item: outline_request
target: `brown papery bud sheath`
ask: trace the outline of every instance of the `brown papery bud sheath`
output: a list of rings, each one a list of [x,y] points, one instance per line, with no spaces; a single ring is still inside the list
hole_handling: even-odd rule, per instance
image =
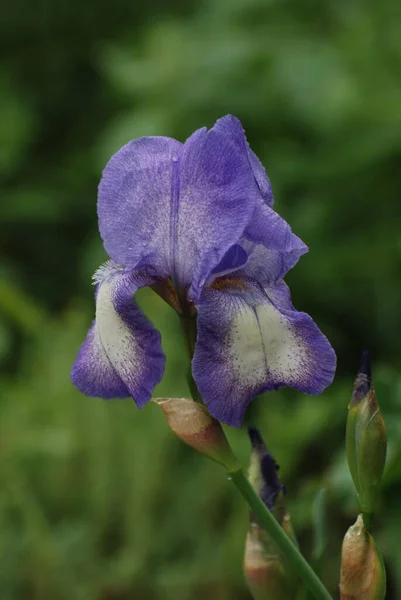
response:
[[[359,516],[356,523],[350,528],[346,534],[343,542],[340,583],[340,590],[341,600],[384,600],[386,591],[386,576],[383,561],[372,537],[365,527],[361,514]]]
[[[219,422],[212,417],[204,406],[192,400],[184,398],[159,398],[154,400],[162,409],[165,415],[167,422],[174,434],[192,448],[224,466],[229,471],[237,471],[241,466],[233,454],[227,439]]]
[[[246,540],[244,560],[244,572],[250,590],[254,600],[288,600],[294,597],[295,592],[292,579],[289,575],[288,568],[285,562],[284,558],[274,545],[270,541],[268,535],[258,524],[254,523],[250,525]]]

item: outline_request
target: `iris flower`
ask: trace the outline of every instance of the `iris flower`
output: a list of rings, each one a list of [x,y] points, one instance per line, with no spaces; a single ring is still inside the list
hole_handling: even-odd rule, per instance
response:
[[[259,160],[249,147],[240,121],[229,115],[218,120],[212,128],[196,130],[183,144],[169,137],[144,137],[129,142],[112,157],[104,169],[98,192],[99,230],[110,260],[95,273],[96,293],[96,317],[72,369],[72,381],[85,395],[106,398],[131,396],[140,408],[151,398],[155,386],[161,381],[165,366],[161,337],[133,300],[136,291],[144,286],[151,286],[183,316],[196,316],[197,333],[192,363],[192,374],[202,398],[211,414],[220,421],[237,426],[241,424],[247,405],[258,394],[287,385],[309,394],[321,393],[332,381],[335,369],[335,354],[328,341],[308,315],[294,309],[284,277],[308,248],[292,231],[290,227],[273,209],[273,196],[270,182]]]

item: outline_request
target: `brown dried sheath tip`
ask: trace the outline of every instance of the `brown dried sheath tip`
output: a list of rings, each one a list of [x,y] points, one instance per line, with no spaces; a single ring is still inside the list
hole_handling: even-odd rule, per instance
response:
[[[386,578],[384,565],[381,557],[372,537],[364,526],[362,515],[359,516],[355,524],[349,529],[344,538],[342,550],[342,556],[340,580],[340,592],[341,600],[384,600],[386,588]]]
[[[155,400],[157,404],[161,407],[165,415],[167,422],[174,434],[188,445],[209,458],[223,465],[228,471],[236,471],[240,466],[233,454],[227,439],[219,422],[212,417],[204,406],[189,399],[183,398],[160,398]]]
[[[244,571],[246,579],[254,600],[288,600],[293,597],[294,590],[282,555],[270,541],[265,531],[260,528],[257,524],[251,524],[247,535],[245,548],[244,563]]]

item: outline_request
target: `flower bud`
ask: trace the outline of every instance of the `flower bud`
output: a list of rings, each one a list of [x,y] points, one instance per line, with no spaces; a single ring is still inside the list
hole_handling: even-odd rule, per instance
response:
[[[196,450],[222,465],[229,471],[234,471],[239,469],[240,465],[233,453],[226,437],[219,422],[212,418],[204,406],[189,399],[183,398],[160,398],[155,400],[162,409],[165,415],[168,424],[177,437]]]
[[[252,447],[251,457],[248,475],[249,480],[262,499],[266,506],[272,511],[276,508],[283,505],[283,500],[285,488],[280,482],[278,475],[279,467],[274,458],[269,452],[258,429],[254,427],[249,427],[248,431]]]
[[[269,540],[268,534],[256,523],[251,523],[247,534],[244,559],[244,570],[248,585],[254,600],[287,600],[294,597],[292,582],[283,556]]]
[[[340,580],[340,590],[341,600],[384,600],[386,591],[386,577],[385,568],[381,557],[372,537],[364,525],[362,515],[360,515],[354,525],[350,527],[344,538],[342,549],[342,556]]]
[[[368,355],[365,351],[362,356],[361,366],[355,381],[354,388],[348,414],[346,439],[347,457],[350,470],[358,495],[362,511],[365,515],[370,515],[374,512],[377,502],[379,489],[385,465],[387,444],[385,427],[371,379],[370,364]]]
[[[285,557],[271,539],[269,533],[260,527],[255,515],[251,512],[250,523],[245,548],[244,569],[249,588],[255,600],[287,600],[295,597],[297,579],[288,564]],[[265,504],[274,515],[276,519],[287,534],[297,544],[292,527],[290,517],[285,508],[285,488],[280,482],[277,472],[279,468],[274,458],[268,451],[259,432],[256,428],[248,428],[252,446],[251,458],[248,478]]]

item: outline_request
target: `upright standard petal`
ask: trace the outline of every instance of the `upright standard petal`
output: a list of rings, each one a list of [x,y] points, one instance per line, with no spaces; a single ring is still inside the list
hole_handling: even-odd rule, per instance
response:
[[[251,219],[244,232],[244,237],[253,243],[262,244],[269,249],[276,249],[288,253],[298,253],[298,257],[308,250],[306,245],[293,233],[288,223],[272,209],[274,199],[271,184],[263,166],[256,155],[249,147],[241,122],[235,117],[230,114],[217,121],[213,129],[230,137],[247,157],[260,193],[259,202],[255,202],[255,209]]]
[[[293,266],[297,263],[299,259],[309,249],[300,241],[299,245],[295,244],[288,250],[283,250],[280,248],[266,248],[265,246],[251,242],[243,238],[240,242],[241,246],[246,253],[248,258],[246,262],[238,272],[237,275],[248,277],[256,280],[263,285],[269,285],[274,284],[281,280]]]
[[[284,386],[292,387],[306,393],[315,394],[321,393],[333,380],[336,360],[335,354],[328,341],[308,315],[294,309],[284,288],[280,285],[264,289],[254,280],[224,277],[213,283],[212,287],[204,290],[198,307],[198,334],[193,363],[193,374],[200,392],[211,414],[220,421],[237,426],[241,424],[248,403],[258,394]]]
[[[86,395],[104,398],[123,397],[131,396],[140,408],[151,398],[154,387],[160,382],[164,371],[165,357],[161,348],[161,337],[135,303],[133,297],[138,288],[154,283],[154,278],[135,272],[125,272],[107,264],[105,269],[98,270],[99,280],[96,297],[96,318],[80,350],[72,369],[71,378],[77,388]]]
[[[175,284],[182,289],[190,288],[190,297],[196,299],[209,276],[233,245],[237,243],[252,220],[255,211],[262,200],[261,184],[251,164],[257,157],[250,159],[250,151],[243,137],[243,143],[238,142],[239,132],[243,133],[240,123],[234,119],[234,127],[230,126],[233,117],[223,117],[209,131],[205,128],[195,132],[183,145],[171,138],[156,137],[142,138],[132,141],[115,154],[106,166],[99,186],[98,205],[99,227],[107,252],[115,262],[129,268],[146,268],[159,277],[171,276]]]
[[[251,219],[257,205],[261,200],[260,191],[251,168],[246,149],[238,144],[231,130],[217,125],[228,118],[223,118],[210,130],[203,129],[196,132],[184,143],[180,159],[178,191],[175,196],[172,217],[172,223],[174,256],[172,263],[176,271],[175,278],[183,287],[190,286],[189,296],[193,300],[197,300],[201,290],[208,278],[232,246],[238,242]]]
[[[243,268],[246,264],[248,260],[248,254],[242,245],[236,244],[231,247],[217,266],[213,269],[211,276],[206,284],[210,285],[213,280],[226,274],[231,273]]]
[[[287,253],[292,252],[297,252],[299,256],[307,252],[308,248],[299,237],[294,234],[289,224],[277,213],[267,205],[259,203],[256,207],[252,217],[244,232],[244,238],[251,242],[262,245],[266,248],[276,250]]]
[[[288,224],[271,209],[272,197],[270,183],[261,164],[248,146],[242,126],[238,120],[229,115],[217,121],[212,129],[199,129],[183,145],[171,138],[157,137],[142,138],[132,141],[115,154],[106,166],[99,186],[98,205],[99,227],[107,252],[115,262],[131,269],[146,267],[147,271],[161,277],[171,277],[178,288],[189,289],[189,298],[196,302],[204,285],[212,273],[230,250],[242,237],[270,248],[278,248],[287,252],[300,248],[302,243],[292,232]]]
[[[163,137],[145,137],[130,142],[118,151],[110,160],[106,166],[99,186],[98,203],[99,229],[107,252],[113,261],[128,268],[138,268],[142,265],[151,266],[156,275],[169,276],[170,248],[170,216],[174,166],[178,160],[183,145],[175,139]]]
[[[246,152],[256,181],[263,199],[269,206],[272,206],[274,202],[274,197],[270,181],[262,164],[257,156],[251,149],[246,138],[245,132],[240,121],[232,115],[228,115],[216,121],[215,128],[222,131],[227,135],[231,135],[242,150]]]

